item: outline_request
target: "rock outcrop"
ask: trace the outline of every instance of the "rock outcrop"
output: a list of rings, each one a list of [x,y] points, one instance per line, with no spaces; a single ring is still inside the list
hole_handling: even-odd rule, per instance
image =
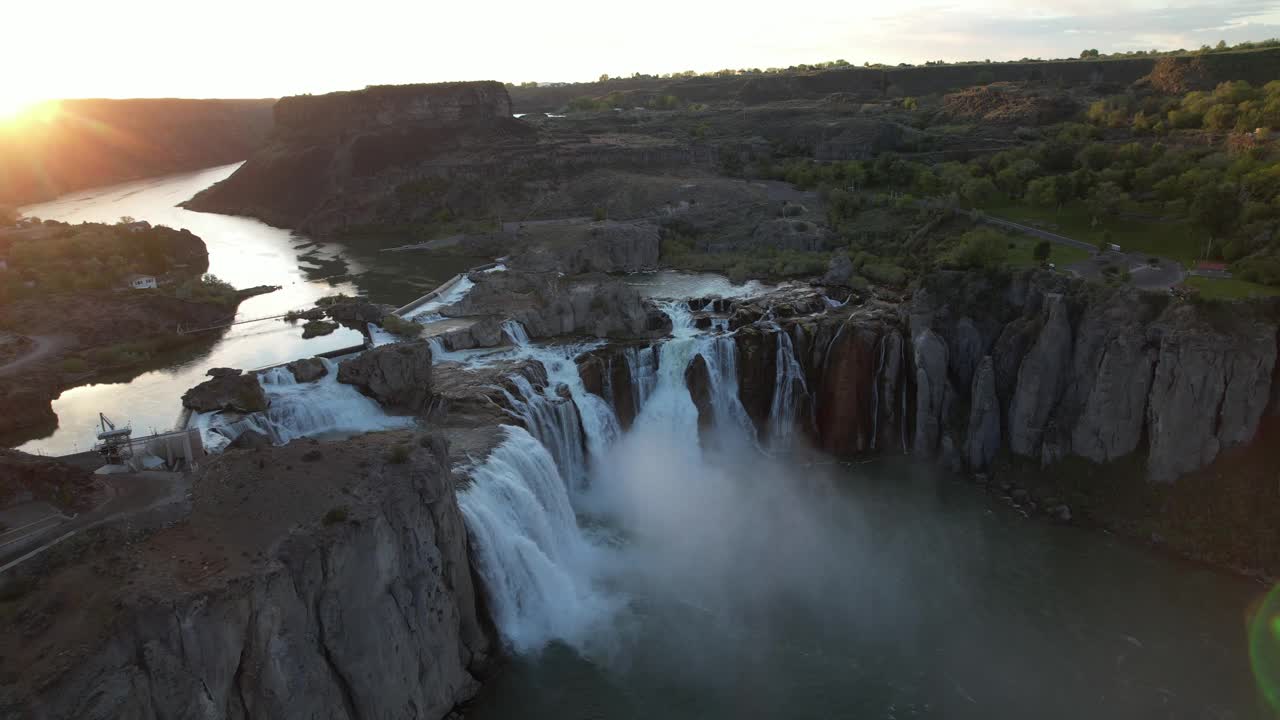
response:
[[[209,371],[210,379],[188,390],[182,397],[183,406],[197,412],[230,411],[249,413],[265,410],[268,406],[268,400],[256,374],[244,374],[238,369],[216,368]]]
[[[320,358],[307,358],[290,362],[285,366],[295,378],[296,382],[302,383],[313,382],[327,376],[328,368]]]
[[[564,334],[583,334],[620,339],[645,337],[663,329],[664,317],[640,298],[635,289],[614,278],[591,276],[571,279],[545,276],[540,274],[509,271],[475,276],[476,286],[458,303],[442,308],[440,312],[447,317],[476,319],[491,318],[511,319],[521,323],[532,339]]]
[[[417,443],[404,464],[385,464],[381,444],[356,442],[324,451],[329,473],[299,459],[306,447],[274,448],[222,457],[210,478],[197,478],[191,515],[174,526],[130,537],[77,538],[80,554],[105,570],[81,578],[82,565],[52,566],[38,588],[13,602],[16,611],[54,618],[3,641],[0,714],[35,718],[206,717],[444,717],[479,688],[474,675],[492,649],[469,568],[467,531],[455,497],[450,461],[438,442]],[[65,584],[75,586],[76,614],[63,613]],[[230,479],[252,483],[254,497],[247,500]],[[249,524],[237,533],[234,518]]]
[[[976,470],[991,460],[992,428],[1004,428],[1000,448],[1050,465],[1071,454],[1097,462],[1110,462],[1137,452],[1145,452],[1148,478],[1167,482],[1211,463],[1223,449],[1249,443],[1269,402],[1276,366],[1276,318],[1265,305],[1238,305],[1223,313],[1212,305],[1172,302],[1165,297],[1130,289],[1103,289],[1036,272],[1018,275],[997,287],[982,277],[945,272],[929,278],[905,311],[916,331],[915,451],[928,454],[950,429],[955,438],[964,438],[968,465]],[[982,359],[971,383],[961,383],[975,354]],[[953,417],[939,405],[968,407],[967,417]],[[996,424],[991,393],[1003,422]],[[963,392],[949,404],[948,392]],[[984,377],[989,356],[991,378]]]
[[[1009,411],[1009,444],[1012,452],[1031,457],[1039,456],[1043,434],[1051,412],[1057,405],[1065,382],[1072,342],[1072,332],[1066,303],[1061,296],[1050,296],[1043,325],[1036,341],[1020,364]]]
[[[426,341],[384,345],[364,352],[356,357],[343,361],[338,367],[338,381],[357,387],[366,394],[376,399],[385,407],[419,414],[428,408],[432,395],[432,352]]]
[[[559,225],[547,227],[532,226],[521,232],[517,242],[523,248],[511,263],[524,270],[543,272],[562,272],[568,275],[591,273],[621,273],[656,269],[659,264],[660,237],[658,226],[644,222],[627,222],[604,221],[577,225]]]
[[[984,470],[989,466],[1001,447],[1001,415],[999,401],[995,389],[995,379],[994,364],[990,356],[985,356],[979,364],[973,377],[970,395],[970,409],[965,446],[965,459],[968,467],[977,470]]]
[[[195,210],[251,215],[277,226],[297,228],[321,234],[354,224],[377,222],[388,209],[387,202],[409,205],[449,183],[451,169],[461,171],[491,163],[494,147],[514,138],[530,137],[533,128],[511,117],[510,101],[503,86],[496,82],[465,82],[422,85],[374,86],[364,90],[282,98],[274,107],[274,126],[270,140],[230,177],[199,194],[185,205]],[[428,215],[438,209],[426,205],[420,209]],[[412,216],[412,208],[406,207],[402,216]]]

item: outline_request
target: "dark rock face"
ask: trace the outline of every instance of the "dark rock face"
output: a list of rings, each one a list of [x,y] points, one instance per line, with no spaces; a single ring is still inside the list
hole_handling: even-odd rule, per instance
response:
[[[227,447],[230,449],[240,449],[257,450],[269,447],[272,445],[270,438],[263,434],[254,430],[245,430],[238,435]]]
[[[397,187],[431,190],[435,186],[423,180],[424,173],[412,169],[426,166],[426,173],[442,183],[451,178],[451,169],[461,171],[492,164],[492,149],[506,140],[530,136],[534,129],[511,117],[510,102],[503,86],[495,81],[371,87],[366,90],[284,98],[275,105],[275,126],[270,141],[230,177],[196,196],[186,204],[193,209],[251,215],[278,226],[294,227],[322,234],[350,225],[377,222],[387,210],[398,211]]]
[[[917,336],[913,343],[916,395],[916,422],[912,446],[916,452],[931,457],[937,452],[943,433],[947,407],[952,392],[947,373],[948,361],[948,349],[942,338],[931,330],[926,329]]]
[[[338,367],[338,382],[354,385],[366,394],[376,399],[386,407],[416,413],[426,411],[432,396],[432,352],[426,341],[386,345],[366,351],[358,356],[344,361]]]
[[[27,432],[39,428],[57,428],[58,419],[51,406],[52,393],[39,387],[17,387],[12,384],[0,385],[0,434]]]
[[[847,286],[854,273],[854,269],[852,261],[846,253],[836,253],[829,262],[828,269],[821,282],[826,285]]]
[[[708,367],[705,358],[700,354],[695,356],[684,372],[685,382],[698,413],[698,425],[700,433],[705,435],[712,427],[715,420],[711,394],[711,380]]]
[[[1222,449],[1246,443],[1253,438],[1269,398],[1269,386],[1276,359],[1275,345],[1270,336],[1274,329],[1256,325],[1250,334],[1225,334],[1194,322],[1185,308],[1171,319],[1175,325],[1166,332],[1161,343],[1148,404],[1150,443],[1148,474],[1155,481],[1171,481],[1179,475],[1207,465]]]
[[[935,412],[942,432],[962,439],[968,465],[975,469],[991,454],[990,439],[996,424],[990,412],[992,389],[1004,420],[1004,447],[1048,465],[1072,454],[1102,463],[1145,450],[1149,479],[1166,482],[1206,466],[1225,448],[1246,444],[1253,438],[1270,399],[1276,370],[1276,322],[1263,306],[1238,305],[1229,313],[1134,290],[1088,287],[1035,273],[1016,276],[1003,288],[980,285],[988,281],[951,274],[931,277],[907,309],[914,327],[918,325],[915,384],[917,451],[932,441]],[[996,338],[990,352],[992,383],[975,371],[971,385],[952,385],[968,396],[952,395],[951,407],[968,405],[968,418],[938,411],[937,357],[944,351],[971,353],[983,336]],[[951,357],[952,377],[963,376],[969,364]],[[965,327],[971,317],[975,332]]]
[[[621,426],[625,429],[630,427],[637,413],[632,377],[626,356],[627,347],[613,345],[588,354],[579,360],[578,365],[579,373],[588,392],[600,396],[613,408]]]
[[[527,246],[512,262],[521,268],[533,271],[558,271],[566,274],[635,272],[657,268],[659,263],[660,237],[657,226],[649,223],[605,221],[582,225],[557,227],[554,238],[539,241],[537,235],[529,239]]]
[[[877,365],[876,350],[880,339],[876,328],[862,325],[845,325],[839,332],[828,351],[822,375],[823,397],[829,401],[817,403],[817,429],[822,449],[840,455],[850,455],[870,450],[876,421]]]
[[[217,368],[209,372],[213,378],[188,390],[182,397],[183,406],[197,412],[206,412],[224,410],[246,413],[258,412],[268,408],[268,399],[255,374],[244,375],[241,371],[224,368]]]
[[[737,350],[737,366],[739,374],[739,396],[744,408],[755,425],[761,437],[767,429],[777,375],[776,368],[776,341],[771,334],[754,325],[740,329],[736,336]]]
[[[990,356],[985,356],[979,364],[973,377],[970,395],[970,414],[968,420],[968,434],[965,446],[965,459],[968,467],[975,470],[981,470],[987,468],[998,452],[1001,445],[1001,415],[999,401],[995,391],[995,379],[994,364]]]
[[[634,289],[617,279],[591,276],[570,281],[524,272],[503,272],[475,276],[476,285],[459,303],[440,309],[446,317],[478,319],[510,318],[522,324],[532,339],[564,334],[587,334],[618,339],[645,337],[653,333],[651,316],[657,313],[644,303]]]
[[[286,367],[294,376],[296,381],[302,383],[313,382],[327,375],[328,370],[325,364],[318,358],[307,358],[288,363]]]
[[[1039,456],[1043,432],[1050,414],[1058,402],[1066,381],[1072,344],[1072,330],[1067,313],[1067,306],[1061,297],[1055,296],[1050,300],[1045,321],[1038,338],[1021,363],[1009,411],[1009,431],[1010,447],[1013,452],[1030,457]]]

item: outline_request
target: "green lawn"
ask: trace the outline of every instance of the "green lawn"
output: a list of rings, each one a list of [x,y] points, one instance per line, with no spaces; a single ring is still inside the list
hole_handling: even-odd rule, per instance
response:
[[[1023,268],[1035,267],[1040,264],[1034,257],[1034,249],[1040,241],[1039,239],[1018,234],[1009,234],[1009,243],[1014,246],[1009,248],[1007,262],[1010,267]],[[1048,261],[1060,267],[1089,258],[1090,253],[1082,249],[1054,243],[1050,243],[1051,251]]]
[[[1200,297],[1213,300],[1236,300],[1267,297],[1280,295],[1280,287],[1275,287],[1257,284],[1233,278],[1229,279],[1198,277],[1193,276],[1187,278],[1185,283],[1198,289]]]
[[[1042,228],[1087,243],[1096,244],[1102,240],[1104,230],[1110,230],[1111,236],[1110,242],[1120,245],[1123,250],[1130,252],[1136,251],[1169,258],[1190,265],[1203,256],[1203,238],[1185,222],[1146,222],[1121,218],[1112,218],[1102,223],[1096,228],[1091,227],[1091,215],[1082,201],[1066,205],[1059,211],[1006,200],[981,208],[989,215]]]

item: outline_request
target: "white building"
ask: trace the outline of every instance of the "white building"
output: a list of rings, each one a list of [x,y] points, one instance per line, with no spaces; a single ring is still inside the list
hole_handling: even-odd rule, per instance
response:
[[[154,289],[158,287],[157,281],[155,277],[150,275],[134,275],[129,277],[129,284],[132,289]]]

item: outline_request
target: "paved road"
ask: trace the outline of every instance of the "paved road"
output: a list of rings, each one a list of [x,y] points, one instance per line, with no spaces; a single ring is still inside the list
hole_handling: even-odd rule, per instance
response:
[[[1093,253],[1097,253],[1098,249],[1096,245],[1077,240],[1038,228],[1001,218],[973,213],[974,218],[987,223],[1029,234],[1056,243],[1075,247]]]

